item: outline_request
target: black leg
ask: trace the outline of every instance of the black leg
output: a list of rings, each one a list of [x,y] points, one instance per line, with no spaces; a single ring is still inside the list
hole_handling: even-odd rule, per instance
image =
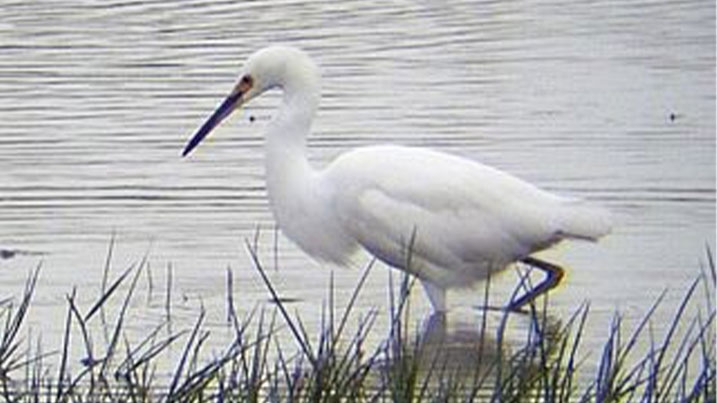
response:
[[[518,311],[525,306],[533,301],[542,294],[547,292],[559,284],[564,275],[564,270],[558,266],[538,259],[533,257],[526,257],[520,261],[545,272],[546,272],[546,278],[535,287],[524,295],[510,303],[508,309],[512,311]]]

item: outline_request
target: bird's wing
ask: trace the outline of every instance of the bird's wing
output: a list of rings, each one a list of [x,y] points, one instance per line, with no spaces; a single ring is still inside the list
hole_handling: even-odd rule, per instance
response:
[[[558,231],[552,218],[554,209],[562,199],[502,172],[478,163],[451,155],[415,148],[384,146],[359,149],[342,156],[328,169],[326,178],[335,190],[332,207],[345,230],[368,250],[389,263],[400,267],[405,264],[409,244],[415,257],[423,259],[436,266],[451,267],[499,262],[504,264],[554,242]]]

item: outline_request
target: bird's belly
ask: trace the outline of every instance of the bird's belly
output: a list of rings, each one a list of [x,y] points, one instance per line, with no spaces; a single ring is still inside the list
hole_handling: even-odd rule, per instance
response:
[[[419,239],[414,239],[412,246],[408,246],[410,242],[404,246],[388,242],[377,242],[375,237],[371,241],[362,243],[363,248],[385,263],[395,268],[416,276],[421,279],[444,288],[456,288],[469,287],[493,274],[506,268],[515,258],[498,255],[491,253],[487,253],[482,256],[476,256],[469,260],[461,259],[456,256],[451,256],[451,252],[446,248],[440,251],[431,246],[422,245]]]

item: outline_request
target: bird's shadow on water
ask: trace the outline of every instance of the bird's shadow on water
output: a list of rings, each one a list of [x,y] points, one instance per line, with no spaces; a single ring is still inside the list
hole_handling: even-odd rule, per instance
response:
[[[416,344],[411,350],[418,368],[418,372],[428,376],[434,374],[437,382],[450,378],[453,382],[472,385],[481,384],[488,387],[498,376],[499,371],[505,372],[503,366],[522,352],[549,350],[557,338],[557,331],[561,325],[560,319],[532,307],[531,311],[513,312],[515,311],[482,309],[469,315],[454,315],[442,313],[434,313],[427,317],[417,331]],[[504,367],[515,369],[510,364]],[[523,370],[532,370],[527,367]]]
[[[491,305],[490,296],[491,280],[485,281],[482,305],[469,308],[458,308],[447,313],[434,312],[425,318],[412,336],[406,327],[399,342],[408,344],[410,348],[404,349],[418,372],[428,378],[432,377],[442,382],[446,378],[459,383],[485,387],[487,382],[498,380],[516,375],[516,371],[528,373],[538,370],[532,359],[538,355],[545,357],[557,344],[562,323],[561,319],[549,313],[548,298],[529,299],[520,310],[510,308],[525,293],[529,293],[533,286],[530,278],[531,270],[530,266],[526,272],[520,272],[521,280],[515,287],[507,307],[498,307]],[[406,302],[416,280],[404,275],[398,294],[391,297],[394,301],[390,307],[395,327],[405,326],[404,320],[409,316]]]
[[[421,329],[420,346],[421,358],[423,367],[430,365],[438,365],[443,369],[458,373],[480,372],[485,373],[487,369],[487,363],[495,362],[501,358],[501,349],[498,343],[498,339],[495,335],[480,329],[476,324],[464,320],[457,322],[449,322],[446,314],[440,313],[434,313],[426,319]]]

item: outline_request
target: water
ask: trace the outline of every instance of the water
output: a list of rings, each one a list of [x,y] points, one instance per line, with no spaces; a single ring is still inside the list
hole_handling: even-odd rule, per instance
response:
[[[279,98],[274,94],[258,100],[218,131],[189,158],[178,157],[186,140],[230,89],[242,61],[251,51],[279,41],[302,47],[321,63],[324,79],[322,106],[310,143],[313,161],[320,166],[349,148],[381,142],[428,146],[482,161],[508,171],[552,191],[592,199],[614,210],[618,219],[614,233],[597,245],[573,243],[547,255],[570,267],[567,282],[551,299],[558,312],[570,312],[584,300],[591,300],[595,326],[587,338],[598,346],[607,332],[606,322],[616,309],[638,318],[666,286],[675,291],[667,299],[674,302],[699,271],[705,245],[715,245],[715,10],[705,1],[569,2],[555,0],[519,2],[467,1],[382,3],[362,0],[347,2],[166,2],[53,2],[52,8],[37,2],[5,2],[0,10],[0,250],[13,257],[0,260],[0,299],[19,294],[28,272],[41,261],[43,268],[31,325],[44,331],[48,340],[60,335],[66,296],[75,285],[82,300],[91,301],[99,292],[105,258],[113,233],[116,240],[112,270],[115,275],[148,253],[156,289],[161,288],[171,263],[179,316],[194,317],[201,303],[220,318],[225,310],[225,274],[228,266],[235,272],[235,298],[244,310],[266,303],[267,297],[243,245],[260,227],[261,252],[277,285],[304,317],[318,319],[317,308],[326,298],[330,272],[279,237],[277,257],[262,175],[262,130]],[[387,298],[387,272],[379,267],[370,278],[361,308],[384,304]],[[336,289],[351,290],[361,270],[334,269]],[[501,302],[515,283],[515,276],[505,275],[495,281],[496,298]],[[459,294],[450,299],[461,308],[478,302],[480,293]],[[149,314],[132,323],[140,330],[157,319]]]

